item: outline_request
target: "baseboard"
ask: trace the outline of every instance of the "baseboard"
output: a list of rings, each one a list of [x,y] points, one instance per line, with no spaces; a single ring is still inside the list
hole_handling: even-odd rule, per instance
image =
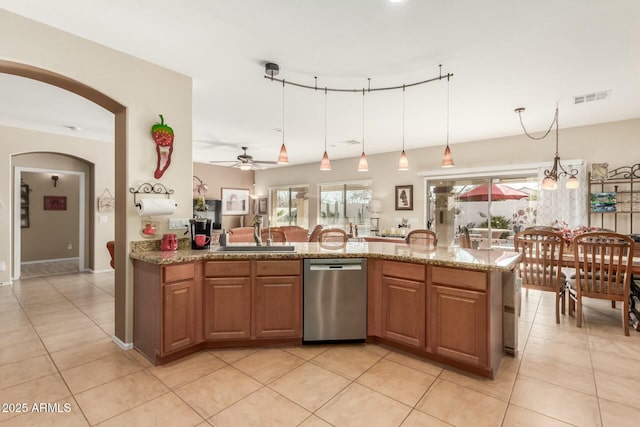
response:
[[[11,286],[13,284],[11,280],[7,282],[0,282],[0,287],[5,286]]]
[[[112,335],[112,341],[118,345],[121,349],[126,351],[134,349],[133,348],[133,343],[125,343],[119,339],[119,338],[114,335],[113,337]]]
[[[107,269],[97,270],[89,269],[85,270],[93,274],[97,274],[111,272],[115,271],[111,268]]]
[[[53,262],[68,261],[79,261],[79,257],[71,257],[69,258],[49,259],[45,260],[27,261],[21,262],[21,264],[36,264]]]

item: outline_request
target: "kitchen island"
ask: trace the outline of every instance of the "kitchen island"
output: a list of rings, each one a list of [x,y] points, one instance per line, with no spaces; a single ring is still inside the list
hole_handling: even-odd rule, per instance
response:
[[[133,251],[130,256],[134,262],[134,347],[154,363],[164,363],[203,348],[279,345],[300,345],[302,340],[302,260],[306,258],[367,258],[367,340],[380,342],[488,377],[493,377],[504,352],[510,352],[517,348],[513,271],[518,263],[519,255],[510,251],[445,248],[429,250],[404,244],[351,242],[338,249],[325,248],[316,243],[296,243],[293,252],[239,252],[201,251],[186,249],[173,252],[149,251]]]

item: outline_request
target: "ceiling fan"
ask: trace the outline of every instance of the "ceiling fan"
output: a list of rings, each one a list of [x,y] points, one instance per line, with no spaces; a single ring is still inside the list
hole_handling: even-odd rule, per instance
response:
[[[278,163],[275,161],[270,161],[254,160],[252,155],[247,154],[248,147],[242,147],[243,153],[237,156],[237,161],[210,161],[210,163],[224,163],[235,162],[227,167],[234,167],[238,168],[242,170],[249,170],[262,169],[261,165],[274,164]]]

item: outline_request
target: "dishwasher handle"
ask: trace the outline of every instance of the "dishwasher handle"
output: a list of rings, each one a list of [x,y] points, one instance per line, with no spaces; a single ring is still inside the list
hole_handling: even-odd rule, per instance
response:
[[[324,271],[337,270],[346,271],[344,270],[358,271],[362,270],[361,264],[313,264],[309,266],[309,271]]]

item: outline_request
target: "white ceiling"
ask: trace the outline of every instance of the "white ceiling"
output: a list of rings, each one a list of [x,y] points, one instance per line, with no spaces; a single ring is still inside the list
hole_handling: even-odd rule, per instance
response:
[[[450,83],[450,137],[451,143],[522,134],[514,107],[527,107],[523,117],[529,131],[545,130],[552,120],[556,102],[560,106],[560,128],[640,117],[640,1],[618,0],[614,3],[600,0],[509,0],[461,1],[407,0],[396,5],[386,0],[191,0],[183,3],[170,0],[60,0],[52,3],[35,0],[0,0],[0,4],[8,10],[193,77],[193,159],[199,162],[234,159],[243,144],[257,160],[275,160],[281,142],[282,112],[282,85],[263,78],[264,62],[278,62],[284,79],[312,85],[317,75],[319,87],[363,88],[371,77],[371,87],[401,85],[438,76],[438,64],[443,64],[443,73],[454,73]],[[17,77],[0,76],[0,124],[58,132],[72,132],[64,126],[80,126],[84,131],[73,135],[111,141],[114,126],[108,113],[98,107],[88,108],[83,100]],[[285,138],[291,164],[319,162],[324,149],[324,92],[285,87]],[[446,139],[447,81],[438,81],[406,90],[405,147],[412,148],[444,144]],[[402,91],[375,92],[365,97],[365,146],[367,154],[400,150],[402,142]],[[328,94],[328,149],[331,159],[359,156],[362,146],[343,143],[348,140],[362,141],[362,94]],[[573,96],[611,89],[611,96],[604,101],[573,105]]]

